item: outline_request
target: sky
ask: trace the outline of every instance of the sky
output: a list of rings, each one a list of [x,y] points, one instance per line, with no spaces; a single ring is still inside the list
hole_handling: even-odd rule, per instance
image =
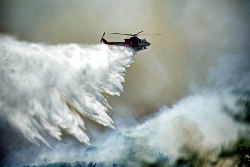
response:
[[[137,110],[136,116],[139,118],[154,110],[162,104],[172,104],[182,97],[188,94],[193,87],[206,84],[204,80],[213,60],[222,55],[212,53],[214,52],[233,49],[230,46],[235,44],[231,42],[243,38],[238,31],[245,31],[248,27],[240,23],[248,21],[248,7],[245,1],[207,1],[202,2],[194,1],[154,1],[146,0],[126,1],[118,2],[113,0],[103,1],[83,1],[79,0],[73,1],[40,1],[26,0],[21,2],[20,1],[1,1],[1,16],[0,29],[4,33],[10,34],[21,40],[36,42],[41,42],[50,44],[67,43],[95,44],[99,43],[102,32],[136,33],[142,30],[146,33],[162,33],[162,36],[143,36],[153,44],[149,49],[138,53],[135,63],[128,70],[128,74],[126,77],[125,91],[120,98],[111,99],[111,103],[117,104],[122,103],[118,106],[129,106]],[[123,41],[123,36],[108,35],[106,38],[111,41]],[[237,45],[242,45],[238,41]]]
[[[0,5],[0,34],[10,36],[20,41],[25,41],[31,43],[42,43],[48,45],[78,44],[85,47],[100,44],[100,39],[103,32],[136,33],[140,31],[147,33],[161,33],[161,36],[141,36],[152,44],[149,48],[137,53],[133,63],[126,69],[125,82],[123,83],[124,91],[118,96],[104,95],[112,108],[109,112],[109,116],[113,119],[117,128],[132,127],[143,122],[159,111],[163,106],[174,107],[184,98],[197,94],[204,90],[211,89],[218,91],[222,90],[229,85],[237,85],[240,77],[245,76],[248,70],[249,58],[245,55],[249,55],[249,12],[250,3],[245,0],[206,0],[202,1],[196,0],[128,0],[124,1],[108,0],[104,1],[98,0],[52,0],[25,0],[21,1],[13,0],[1,0]],[[110,35],[106,34],[105,39],[109,41],[122,41],[126,36]],[[86,121],[90,128],[97,125],[97,131],[112,131],[114,130]],[[95,134],[88,133],[91,139]]]
[[[111,98],[110,102],[113,104],[114,113],[121,107],[125,106],[136,110],[135,115],[138,119],[154,111],[163,104],[171,105],[186,95],[197,86],[207,85],[205,79],[209,69],[216,59],[222,55],[215,53],[216,52],[232,51],[235,45],[246,45],[240,43],[241,39],[246,37],[242,36],[239,31],[247,31],[248,25],[241,24],[248,21],[248,4],[244,1],[223,0],[218,2],[214,1],[207,1],[201,2],[193,0],[194,1],[152,1],[148,0],[124,1],[118,2],[113,0],[103,1],[83,1],[79,0],[71,1],[35,1],[31,0],[17,1],[1,1],[0,29],[3,33],[7,33],[16,37],[21,40],[51,44],[66,43],[97,44],[103,32],[135,33],[142,30],[146,33],[162,33],[162,36],[143,36],[152,43],[150,48],[144,51],[138,53],[135,63],[128,70],[128,74],[126,78],[125,90],[119,98]],[[107,35],[106,39],[112,41],[123,41],[124,36]]]

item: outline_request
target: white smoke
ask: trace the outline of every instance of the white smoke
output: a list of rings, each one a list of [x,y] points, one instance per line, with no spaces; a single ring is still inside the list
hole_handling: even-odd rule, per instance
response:
[[[137,138],[146,138],[150,147],[158,147],[158,150],[171,158],[180,158],[181,148],[185,145],[201,150],[207,148],[211,150],[217,149],[217,151],[220,151],[220,147],[238,139],[240,133],[245,131],[250,127],[234,120],[225,110],[225,106],[236,112],[243,106],[237,104],[237,102],[242,95],[228,94],[230,93],[205,92],[204,93],[193,95],[182,100],[171,108],[163,107],[158,115],[139,126],[130,133]]]
[[[107,113],[109,106],[107,101],[101,93],[106,93],[110,95],[119,95],[123,88],[121,83],[124,82],[125,68],[133,62],[135,54],[130,50],[125,48],[111,48],[105,45],[82,46],[74,44],[51,46],[22,42],[10,37],[4,36],[0,36],[0,76],[1,80],[0,85],[0,116],[8,120],[10,124],[16,128],[30,141],[39,145],[42,142],[49,146],[51,145],[45,140],[47,134],[59,140],[61,139],[61,129],[74,136],[80,141],[89,144],[89,138],[86,134],[86,129],[83,118],[86,117],[111,128],[115,128],[112,120]]]
[[[98,162],[105,162],[105,165],[110,166],[115,163],[120,165],[129,166],[145,166],[141,163],[155,163],[160,160],[164,162],[164,166],[173,166],[179,158],[185,156],[185,149],[188,149],[188,154],[192,154],[192,150],[202,155],[212,162],[216,162],[219,155],[223,148],[237,141],[242,134],[246,134],[250,129],[249,125],[236,120],[231,115],[228,111],[233,111],[235,114],[241,112],[246,113],[249,108],[244,108],[244,104],[240,104],[238,100],[245,99],[248,103],[250,99],[249,95],[231,93],[230,89],[221,92],[215,91],[207,91],[187,97],[182,100],[169,109],[167,106],[162,107],[155,116],[150,118],[141,124],[129,129],[118,130],[107,138],[103,137],[99,142],[95,143],[96,147],[92,147],[85,149],[80,149],[76,147],[71,143],[63,144],[58,144],[53,150],[41,152],[35,164],[44,164],[44,159],[48,162],[52,163],[57,162],[91,161]],[[233,159],[230,163],[234,163]]]

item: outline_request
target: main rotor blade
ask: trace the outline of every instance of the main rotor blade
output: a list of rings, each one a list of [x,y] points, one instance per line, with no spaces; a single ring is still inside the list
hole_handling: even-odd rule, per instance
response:
[[[164,35],[161,33],[156,33],[154,34],[139,34],[142,35]]]
[[[110,34],[123,35],[134,36],[134,34],[130,34],[118,33],[107,33]]]
[[[133,35],[136,36],[139,34],[143,32],[144,31],[141,31]]]
[[[135,34],[131,34],[121,33],[107,33],[110,34],[123,35],[133,36],[137,36],[144,31],[141,31]]]

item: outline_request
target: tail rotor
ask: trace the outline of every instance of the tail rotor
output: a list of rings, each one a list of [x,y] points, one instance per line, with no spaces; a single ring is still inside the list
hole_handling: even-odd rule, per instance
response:
[[[100,41],[100,42],[104,42],[103,41],[104,38],[103,38],[105,34],[105,32],[104,32]]]

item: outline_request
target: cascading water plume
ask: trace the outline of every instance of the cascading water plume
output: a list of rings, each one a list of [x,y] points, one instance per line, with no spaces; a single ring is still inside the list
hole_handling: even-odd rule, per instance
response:
[[[80,141],[89,144],[89,139],[84,130],[86,130],[83,119],[84,116],[95,121],[103,125],[114,129],[114,123],[107,113],[109,106],[107,101],[101,93],[106,93],[110,95],[118,95],[123,89],[121,82],[124,82],[125,68],[133,62],[135,54],[133,51],[126,48],[111,48],[105,45],[98,45],[82,46],[75,44],[67,44],[52,46],[44,45],[44,44],[21,42],[11,37],[5,36],[0,36],[0,76],[1,80],[0,85],[0,116],[5,118],[12,126],[16,128],[30,141],[39,145],[42,142],[50,146],[46,139],[47,134],[59,140],[61,139],[61,129],[74,136]]]

